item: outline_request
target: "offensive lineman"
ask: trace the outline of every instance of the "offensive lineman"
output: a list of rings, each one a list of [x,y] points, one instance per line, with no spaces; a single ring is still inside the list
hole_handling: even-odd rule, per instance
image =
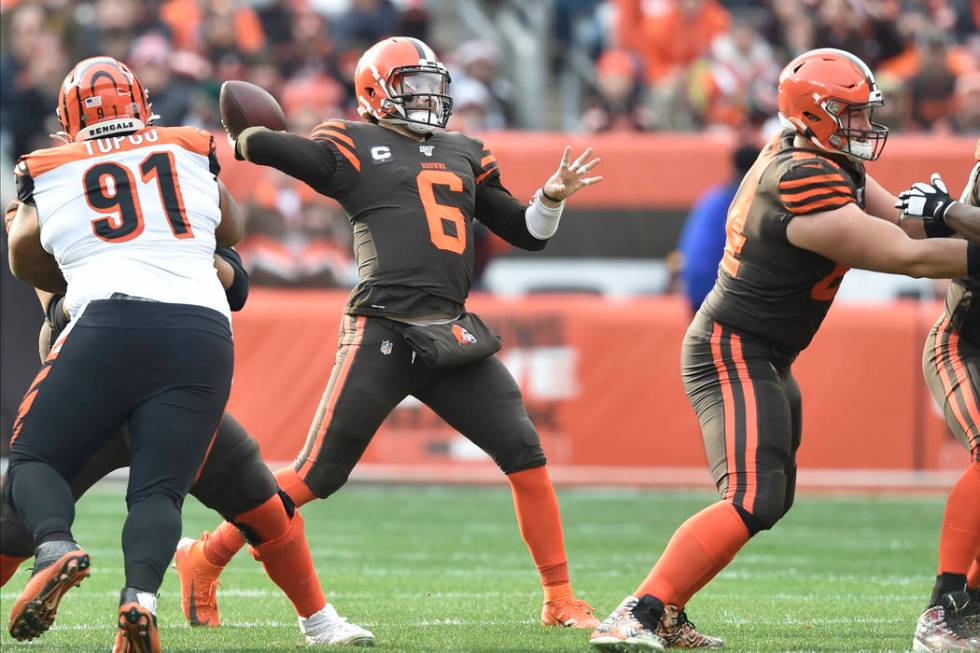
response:
[[[571,163],[567,147],[558,172],[538,191],[529,207],[513,198],[502,185],[495,158],[480,142],[458,133],[442,132],[451,114],[448,72],[429,47],[418,39],[397,37],[378,42],[361,57],[355,75],[355,93],[364,122],[330,120],[317,127],[311,139],[254,126],[237,135],[235,156],[283,171],[342,203],[353,225],[360,282],[353,290],[340,327],[340,344],[335,365],[304,447],[293,465],[276,473],[280,486],[298,506],[330,495],[342,487],[384,418],[411,393],[494,458],[511,483],[520,530],[541,575],[544,591],[543,624],[590,628],[597,624],[591,606],[575,597],[569,578],[558,505],[538,436],[524,408],[517,384],[494,353],[500,345],[478,319],[464,310],[473,266],[472,221],[476,217],[508,242],[525,249],[541,250],[557,229],[565,198],[602,178],[586,176],[599,160],[586,161],[591,149]],[[189,546],[179,570],[182,584],[193,574],[215,577],[244,543],[238,530],[226,523]],[[216,599],[212,583],[203,586],[196,604],[197,615],[216,615]]]
[[[951,278],[980,272],[980,246],[950,239],[912,240],[897,225],[896,199],[865,173],[863,162],[880,156],[888,129],[872,122],[873,110],[884,102],[870,70],[860,59],[842,50],[820,49],[801,54],[784,68],[779,78],[779,112],[787,129],[768,144],[742,183],[728,211],[726,248],[716,285],[688,329],[682,348],[682,374],[687,395],[699,418],[706,452],[722,500],[688,519],[677,530],[648,576],[591,635],[591,646],[604,651],[663,651],[665,647],[712,648],[724,645],[721,639],[700,634],[685,618],[683,609],[692,596],[729,564],[740,549],[759,531],[770,529],[791,507],[795,493],[796,461],[802,427],[800,390],[791,372],[792,361],[810,343],[830,307],[843,275],[850,267],[936,278]]]
[[[980,274],[954,279],[946,296],[945,310],[930,331],[923,351],[923,369],[926,381],[934,400],[943,410],[948,427],[970,452],[971,462],[951,490],[947,500],[940,536],[938,572],[928,606],[919,617],[913,640],[913,650],[925,652],[954,651],[980,651]],[[952,200],[940,176],[934,174],[930,184],[921,183],[900,194],[898,205],[906,216],[922,219],[928,231],[950,235],[958,234],[980,245],[980,144],[978,140],[975,156],[976,162],[959,202]]]

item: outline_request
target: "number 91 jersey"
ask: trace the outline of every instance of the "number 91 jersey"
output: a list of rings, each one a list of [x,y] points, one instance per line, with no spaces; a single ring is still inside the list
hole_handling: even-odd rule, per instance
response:
[[[54,256],[67,282],[66,307],[74,320],[91,300],[106,299],[117,293],[164,302],[200,305],[217,311],[230,318],[228,303],[214,269],[215,230],[221,219],[217,161],[211,134],[191,127],[151,127],[129,134],[93,139],[36,151],[21,158],[15,170],[19,199],[36,205],[42,246]]]
[[[799,148],[794,145],[795,132],[785,132],[769,143],[744,178],[728,211],[726,244],[716,284],[700,309],[715,321],[740,332],[774,344],[792,357],[807,347],[827,314],[847,268],[819,254],[795,246],[789,242],[786,232],[790,220],[804,219],[810,214],[840,208],[852,202],[864,208],[865,172],[862,164],[810,148]]]

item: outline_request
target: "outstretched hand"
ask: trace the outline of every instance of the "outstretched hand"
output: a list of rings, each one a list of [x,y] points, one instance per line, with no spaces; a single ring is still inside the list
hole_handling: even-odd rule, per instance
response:
[[[921,182],[916,183],[910,188],[899,195],[895,208],[901,208],[904,215],[908,216],[935,220],[941,223],[949,209],[956,202],[950,196],[947,188],[939,173],[933,173],[929,184]]]
[[[597,158],[587,161],[593,150],[590,146],[580,156],[570,163],[571,146],[566,146],[558,169],[548,180],[542,188],[545,195],[545,200],[551,199],[559,202],[571,196],[584,187],[599,183],[604,178],[600,176],[588,177],[587,173],[598,165],[601,159]]]

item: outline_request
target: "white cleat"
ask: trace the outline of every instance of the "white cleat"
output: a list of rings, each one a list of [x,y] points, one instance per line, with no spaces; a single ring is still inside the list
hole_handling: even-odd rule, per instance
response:
[[[640,622],[633,614],[633,609],[638,604],[639,599],[633,595],[625,598],[618,608],[605,620],[601,623],[591,635],[590,644],[593,649],[604,652],[613,653],[665,653],[665,643],[663,639]]]
[[[340,616],[332,605],[328,603],[324,608],[307,618],[299,617],[299,623],[300,629],[309,645],[374,646],[374,634],[356,624],[348,622],[346,618]]]
[[[917,653],[949,653],[961,651],[980,651],[980,641],[975,645],[955,632],[950,626],[947,620],[944,606],[935,606],[926,609],[921,615],[918,620],[912,646],[912,650]]]

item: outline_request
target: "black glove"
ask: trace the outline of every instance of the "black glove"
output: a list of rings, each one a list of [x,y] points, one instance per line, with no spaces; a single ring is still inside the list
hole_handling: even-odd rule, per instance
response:
[[[946,225],[945,217],[949,210],[956,202],[949,194],[948,189],[938,173],[933,173],[929,184],[918,182],[898,196],[897,208],[901,208],[905,216],[922,218],[925,231],[928,237],[945,237],[954,235],[955,231]]]

